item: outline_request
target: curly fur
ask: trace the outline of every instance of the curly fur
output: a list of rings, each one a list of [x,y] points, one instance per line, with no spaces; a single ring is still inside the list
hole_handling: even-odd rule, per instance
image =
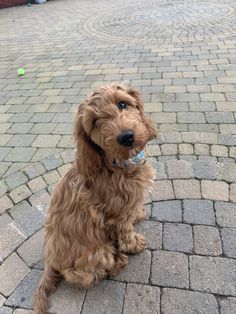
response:
[[[149,164],[131,164],[127,167],[114,166],[114,159],[121,164],[144,149],[147,142],[156,136],[156,130],[153,124],[144,114],[143,105],[139,92],[133,89],[119,85],[110,85],[98,89],[80,105],[77,113],[74,133],[77,145],[77,152],[76,159],[72,167],[60,181],[52,195],[46,219],[44,251],[45,269],[34,298],[34,314],[45,314],[48,306],[48,296],[55,288],[61,277],[73,285],[84,288],[89,288],[106,276],[116,276],[128,262],[127,253],[138,253],[144,249],[146,243],[144,237],[134,231],[133,224],[144,217],[143,202],[144,192],[152,183],[154,172]],[[124,147],[117,142],[117,137],[122,131],[132,129],[135,135],[132,147]],[[118,109],[117,105],[121,100],[129,105],[122,111]]]

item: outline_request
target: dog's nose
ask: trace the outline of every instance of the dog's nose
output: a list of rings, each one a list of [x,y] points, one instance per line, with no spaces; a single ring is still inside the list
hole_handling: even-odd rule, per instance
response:
[[[132,130],[127,130],[123,132],[117,137],[117,139],[118,143],[122,145],[122,146],[126,146],[127,147],[132,145],[134,140],[134,134]]]

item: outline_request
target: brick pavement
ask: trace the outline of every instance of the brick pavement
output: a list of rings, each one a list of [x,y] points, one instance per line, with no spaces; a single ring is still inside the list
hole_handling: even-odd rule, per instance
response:
[[[137,87],[144,93],[145,111],[153,118],[159,129],[159,137],[147,146],[146,155],[157,170],[155,186],[144,202],[148,218],[136,227],[149,241],[146,251],[130,258],[129,263],[124,272],[112,280],[106,280],[90,291],[79,290],[62,283],[51,299],[51,311],[59,314],[70,313],[164,313],[189,314],[193,313],[236,314],[236,100],[236,5],[233,0],[207,1],[143,1],[139,0],[125,1],[62,1],[58,0],[41,5],[24,6],[0,10],[0,45],[1,49],[0,74],[2,78],[0,87],[0,314],[31,314],[31,297],[43,269],[42,256],[42,245],[44,217],[53,187],[61,176],[66,172],[74,158],[74,143],[71,137],[74,112],[85,95],[97,86],[115,81],[122,81]],[[22,66],[27,71],[24,77],[17,77],[17,69]]]

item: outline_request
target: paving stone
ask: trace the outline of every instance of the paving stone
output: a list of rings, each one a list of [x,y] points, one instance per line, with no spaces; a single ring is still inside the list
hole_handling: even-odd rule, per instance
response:
[[[34,140],[36,136],[35,135],[27,134],[16,134],[8,141],[7,146],[18,147],[18,146],[25,147],[30,146],[33,141]]]
[[[73,148],[75,145],[74,139],[73,136],[69,135],[63,135],[60,140],[58,144],[57,143],[57,147],[69,148]]]
[[[33,128],[30,131],[30,133],[37,134],[51,134],[54,130],[56,127],[56,123],[49,122],[47,123],[38,123],[34,124]]]
[[[203,113],[197,112],[179,112],[177,115],[178,124],[179,123],[205,123],[205,117]]]
[[[17,309],[12,313],[15,314],[33,314],[33,311],[24,309]]]
[[[236,238],[236,229],[226,228],[222,228],[221,231],[221,240],[222,238],[223,251],[224,255],[230,258],[236,258],[236,248],[235,244]]]
[[[202,198],[215,200],[224,201],[228,201],[229,195],[229,187],[227,183],[219,181],[214,181],[204,180],[201,182]]]
[[[17,134],[17,133],[21,134],[28,133],[32,127],[33,125],[33,123],[14,123],[8,131],[10,133]]]
[[[61,165],[63,164],[62,159],[58,156],[49,156],[48,158],[42,161],[43,164],[45,168],[49,171],[55,169]]]
[[[236,137],[235,135],[227,134],[219,134],[218,136],[218,140],[219,144],[230,146],[233,145],[231,146],[235,146],[236,144]]]
[[[11,148],[4,147],[0,147],[0,161],[4,160],[4,159],[8,154],[11,150]]]
[[[224,202],[216,202],[215,205],[216,214],[216,218],[217,222],[220,227],[231,227],[235,228],[236,226],[236,204]]]
[[[163,251],[155,251],[153,254],[151,277],[152,284],[160,286],[171,287],[188,288],[189,286],[188,260],[188,258],[185,254],[173,252]]]
[[[59,182],[57,181],[61,178],[60,177],[57,171],[55,170],[53,170],[47,173],[43,176],[45,180],[47,183],[48,184],[53,184],[57,182]]]
[[[37,123],[41,122],[43,123],[52,122],[50,121],[55,122],[53,121],[52,120],[55,115],[55,113],[41,112],[39,113],[35,113],[34,115],[32,114],[30,114],[34,116],[31,118],[30,122]]]
[[[29,179],[33,179],[46,172],[46,171],[42,164],[40,163],[36,163],[32,164],[28,166],[23,170],[26,175],[27,175]]]
[[[206,114],[206,118],[208,123],[233,123],[235,122],[234,117],[232,112],[207,112]]]
[[[166,162],[167,168],[168,179],[187,178],[192,178],[193,176],[193,172],[192,165],[190,162],[183,160],[170,160]]]
[[[215,162],[216,164],[217,160],[217,157],[213,156],[198,156],[198,160],[208,162]]]
[[[190,144],[180,144],[179,147],[179,153],[185,155],[189,155],[193,154],[193,146]]]
[[[1,307],[4,303],[6,299],[7,298],[3,297],[0,293],[0,310],[1,308]]]
[[[25,236],[16,226],[13,219],[12,219],[5,213],[0,216],[0,261],[1,261],[9,255],[25,240]]]
[[[236,159],[236,147],[229,147],[229,156]]]
[[[32,162],[37,162],[41,161],[46,158],[52,155],[57,154],[58,154],[64,150],[61,148],[51,148],[47,147],[49,148],[38,148],[31,161]]]
[[[168,179],[167,178],[166,170],[165,168],[165,164],[161,162],[158,161],[155,166],[156,174],[156,180]]]
[[[177,222],[181,222],[182,220],[182,214],[181,201],[175,200],[171,201],[169,201],[157,202],[153,204],[152,213],[152,219],[158,220],[160,221]]]
[[[160,156],[161,154],[160,148],[159,145],[149,145],[146,147],[147,155],[150,156]]]
[[[217,228],[209,226],[195,226],[193,227],[194,235],[194,251],[196,254],[205,255],[210,255],[214,256],[221,255],[222,253],[221,243],[219,231]]]
[[[176,155],[178,152],[178,148],[176,144],[162,144],[161,146],[161,150],[163,155]]]
[[[228,157],[228,148],[226,146],[220,145],[212,145],[211,150],[211,155],[219,157]]]
[[[162,180],[164,181],[159,181],[155,182],[154,187],[154,188],[151,192],[151,197],[153,201],[158,201],[165,200],[174,199],[174,194],[172,184],[170,180]]]
[[[125,284],[111,281],[104,280],[98,285],[88,291],[84,303],[82,313],[85,314],[95,313],[98,312],[111,314],[112,313],[122,313],[124,299],[125,293]],[[100,302],[101,298],[103,299],[103,302]]]
[[[193,161],[193,172],[195,177],[199,179],[216,179],[217,177],[217,166],[215,162],[205,161],[199,160],[195,160],[197,161]]]
[[[86,290],[84,289],[78,289],[78,288],[68,284],[69,283],[61,282],[55,292],[51,295],[50,300],[51,305],[49,309],[50,312],[59,314],[67,314],[69,310],[72,313],[80,313],[80,312],[82,308],[85,296]]]
[[[11,209],[10,212],[11,216],[14,220],[15,222],[15,226],[20,229],[22,233],[28,236],[30,236],[33,234],[43,226],[44,222],[44,210],[43,205],[39,204],[38,205],[33,207],[26,201],[22,201]]]
[[[42,271],[33,269],[23,280],[10,296],[6,302],[6,305],[10,306],[28,308],[28,309],[32,308],[32,298],[37,286],[38,282],[42,275]]]
[[[151,259],[151,252],[147,250],[144,250],[144,251],[137,255],[131,256],[129,256],[129,263],[119,275],[113,278],[115,280],[127,282],[133,282],[147,284],[149,280],[150,271]]]
[[[13,311],[12,308],[4,306],[3,305],[0,309],[0,314],[12,314]]]
[[[43,189],[47,187],[47,185],[45,181],[44,181],[42,177],[38,177],[34,179],[29,181],[27,184],[30,189],[32,193],[38,192],[38,191]]]
[[[183,221],[187,223],[194,224],[198,224],[215,225],[215,216],[213,207],[213,203],[212,201],[204,200],[184,200],[183,203]]]
[[[190,143],[198,143],[200,140],[200,136],[199,132],[183,132],[182,136],[183,138],[183,142]]]
[[[10,196],[14,203],[18,203],[23,200],[30,196],[31,194],[31,192],[26,185],[22,185],[18,187],[10,192],[9,196]]]
[[[137,231],[138,232],[144,235],[144,236],[147,241],[147,246],[148,248],[153,250],[160,249],[162,246],[162,224],[158,222],[147,220],[145,220],[138,224],[136,228],[135,228]]]
[[[56,135],[52,135],[49,134],[45,135],[38,135],[34,142],[33,142],[32,146],[35,147],[55,147],[59,141],[61,137],[62,136]]]
[[[161,305],[162,313],[165,314],[173,313],[178,314],[193,314],[197,313],[202,314],[217,314],[219,313],[217,301],[213,295],[199,292],[176,289],[172,289],[164,288],[161,301]]]
[[[163,248],[167,250],[191,253],[193,249],[193,243],[192,228],[190,225],[177,223],[165,223],[164,225],[163,244]]]
[[[14,189],[19,186],[27,182],[28,180],[28,179],[21,171],[17,171],[19,172],[16,172],[6,177],[5,180],[6,184],[8,185],[10,189]]]
[[[50,200],[50,196],[46,190],[42,190],[32,195],[29,199],[29,201],[32,206],[37,208],[41,213],[45,214],[47,208],[48,208]]]
[[[206,292],[223,295],[227,295],[236,296],[236,260],[217,257],[190,256],[190,283],[191,289]]]
[[[132,283],[127,285],[127,287],[125,297],[124,308],[123,313],[126,314],[144,313],[148,314],[155,313],[160,314],[160,289],[157,287],[153,287],[146,285],[132,284]]]
[[[0,267],[0,280],[2,284],[1,285],[0,292],[6,297],[8,297],[12,292],[29,272],[30,272],[30,268],[22,261],[16,253],[14,253],[6,259]]]
[[[224,163],[219,163],[217,166],[217,176],[218,180],[222,180],[228,182],[236,182],[236,164],[232,163],[222,164]]]
[[[235,313],[236,303],[236,298],[230,297],[222,299],[219,300],[220,312],[222,314],[233,314]]]
[[[17,251],[18,253],[24,261],[29,267],[32,267],[36,265],[43,257],[43,245],[44,233],[44,229],[41,229],[19,247]]]
[[[230,201],[235,202],[236,204],[236,184],[231,184],[230,187]]]
[[[195,144],[194,146],[194,150],[196,155],[208,155],[210,154],[210,150],[209,145],[205,144]]]
[[[64,163],[73,162],[75,159],[75,150],[70,149],[70,150],[63,151],[61,154],[62,160],[63,158]]]
[[[64,176],[69,170],[69,168],[70,170],[72,165],[69,163],[67,164],[66,164],[62,166],[61,166],[57,169],[60,175],[60,176]]]
[[[30,161],[36,150],[35,148],[29,147],[16,147],[12,149],[11,150],[5,158],[6,161],[19,162],[26,162]]]
[[[0,214],[4,213],[7,209],[11,208],[13,205],[12,201],[10,200],[8,196],[4,195],[1,197],[0,198]]]
[[[199,181],[197,180],[174,180],[173,183],[174,187],[175,195],[177,199],[196,199],[201,198],[200,187]]]
[[[9,121],[10,122],[28,122],[31,118],[33,115],[33,113],[29,113],[30,112],[26,113],[17,113],[13,115]]]

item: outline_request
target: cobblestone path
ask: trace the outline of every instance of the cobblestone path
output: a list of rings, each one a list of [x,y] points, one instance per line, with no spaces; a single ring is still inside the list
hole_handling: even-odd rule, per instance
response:
[[[54,0],[41,5],[24,6],[0,10],[0,230],[0,314],[31,314],[31,297],[42,271],[42,247],[44,216],[52,189],[60,177],[66,172],[74,158],[74,144],[71,136],[74,112],[81,100],[97,86],[116,81],[133,85],[143,92],[145,101],[145,110],[159,126],[159,138],[148,145],[146,154],[157,170],[155,189],[146,199],[147,219],[136,227],[149,241],[147,249],[141,254],[130,257],[127,269],[113,280],[106,280],[91,290],[79,290],[62,283],[51,299],[51,312],[59,314],[90,314],[103,313],[146,314],[150,313],[175,314],[236,314],[236,35],[236,2],[232,0],[147,0],[113,1],[77,0]],[[21,77],[17,77],[17,70],[24,66],[26,73]]]

